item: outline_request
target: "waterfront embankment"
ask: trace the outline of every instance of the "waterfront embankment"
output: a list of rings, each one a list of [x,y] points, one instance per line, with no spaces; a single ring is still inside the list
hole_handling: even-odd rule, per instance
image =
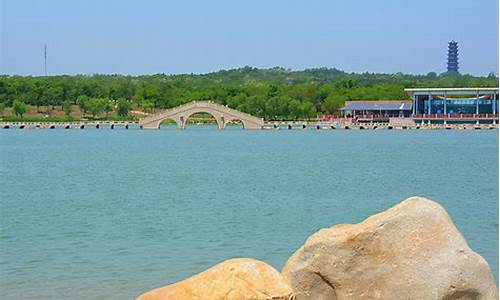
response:
[[[287,122],[281,121],[269,121],[260,129],[265,130],[353,130],[490,130],[499,128],[499,124],[413,124],[409,125],[403,124],[397,124],[393,125],[386,123],[358,124],[350,123],[348,124],[336,122],[331,122],[291,121]],[[115,129],[122,128],[126,129],[133,128],[140,128],[139,121],[82,121],[60,122],[24,122],[0,122],[0,129],[63,129],[108,128]],[[210,123],[205,120],[190,123],[189,126],[201,125],[204,126]],[[236,123],[231,125],[240,125]]]

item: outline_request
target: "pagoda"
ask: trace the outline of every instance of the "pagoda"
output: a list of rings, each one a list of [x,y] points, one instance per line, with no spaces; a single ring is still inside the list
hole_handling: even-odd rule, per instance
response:
[[[458,61],[458,43],[453,40],[448,43],[448,50],[447,71],[451,73],[458,73],[459,68]]]

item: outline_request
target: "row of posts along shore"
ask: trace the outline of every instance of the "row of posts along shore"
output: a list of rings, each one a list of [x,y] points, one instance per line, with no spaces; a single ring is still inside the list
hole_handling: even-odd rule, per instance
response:
[[[103,128],[111,129],[120,128],[127,129],[135,127],[135,128],[139,128],[139,122],[135,121],[98,121],[100,122],[93,121],[86,121],[84,122],[78,121],[74,122],[0,122],[0,127],[4,129],[70,129],[78,129],[93,128],[98,129]]]
[[[428,130],[432,129],[457,130],[485,130],[498,129],[499,124],[466,124],[462,123],[458,124],[422,124],[418,123],[414,124],[400,124],[396,125],[385,123],[355,124],[346,124],[335,122],[312,122],[290,121],[269,121],[260,129],[265,130],[294,130],[298,131],[303,130],[392,130]],[[103,129],[140,129],[141,127],[138,121],[90,121],[80,122],[0,122],[0,128],[7,129],[84,129],[88,128]],[[196,125],[200,124],[191,124],[191,126]]]

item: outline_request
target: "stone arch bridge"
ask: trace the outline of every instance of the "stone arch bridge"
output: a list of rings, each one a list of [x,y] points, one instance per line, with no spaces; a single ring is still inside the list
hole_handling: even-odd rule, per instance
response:
[[[195,101],[188,103],[153,114],[146,117],[139,122],[142,129],[159,129],[160,124],[163,120],[170,119],[176,122],[177,126],[182,129],[186,127],[187,120],[192,115],[196,113],[207,113],[211,115],[215,118],[219,129],[223,129],[229,121],[241,121],[244,129],[262,129],[264,125],[264,120],[228,107],[220,104],[214,103],[210,101]]]

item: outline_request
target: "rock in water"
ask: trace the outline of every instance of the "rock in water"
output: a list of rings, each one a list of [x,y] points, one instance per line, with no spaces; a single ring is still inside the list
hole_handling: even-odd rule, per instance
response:
[[[282,277],[280,273],[270,266],[265,263],[253,259],[243,258],[238,259],[231,259],[218,264],[203,272],[180,282],[150,291],[138,297],[138,300],[187,300],[194,299],[199,300],[203,299],[212,300],[242,300],[246,299],[259,300],[293,300],[292,290]]]
[[[370,217],[359,224],[349,225],[344,224],[321,230],[312,235],[306,242],[287,262],[282,273],[292,287],[297,300],[311,299],[318,300],[373,299],[401,299],[482,300],[498,299],[498,290],[489,266],[481,256],[472,251],[445,211],[439,204],[424,198],[412,197],[386,211]]]

